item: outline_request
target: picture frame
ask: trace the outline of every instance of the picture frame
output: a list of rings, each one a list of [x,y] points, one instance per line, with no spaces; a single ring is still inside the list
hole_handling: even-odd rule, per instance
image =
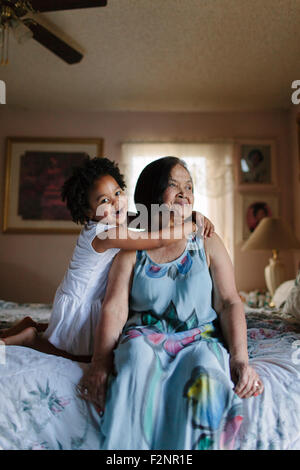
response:
[[[279,197],[279,193],[257,192],[252,193],[240,193],[238,196],[237,212],[238,216],[236,219],[237,223],[236,228],[236,241],[237,243],[246,241],[263,217],[276,217],[280,216]]]
[[[73,222],[65,204],[61,199],[60,192],[64,181],[71,173],[71,168],[81,163],[85,157],[103,157],[103,138],[56,138],[40,137],[36,138],[26,137],[6,137],[6,161],[4,199],[3,233],[77,233],[83,228]]]
[[[236,173],[237,189],[241,191],[262,191],[273,191],[277,189],[277,176],[276,153],[276,144],[275,140],[255,139],[248,139],[244,140],[241,140],[236,143],[236,152],[235,163]]]

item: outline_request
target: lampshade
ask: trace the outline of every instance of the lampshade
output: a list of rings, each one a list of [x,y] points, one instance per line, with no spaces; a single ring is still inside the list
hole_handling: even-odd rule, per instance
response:
[[[248,239],[242,247],[242,251],[253,250],[277,250],[300,249],[300,243],[297,239],[288,223],[280,218],[272,217],[265,217],[260,222]]]

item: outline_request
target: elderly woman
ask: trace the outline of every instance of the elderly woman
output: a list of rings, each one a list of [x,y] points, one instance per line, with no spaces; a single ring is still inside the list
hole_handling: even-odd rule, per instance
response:
[[[106,294],[98,327],[96,344],[91,367],[82,379],[81,388],[84,398],[94,403],[101,415],[100,439],[101,449],[232,449],[242,420],[242,399],[260,394],[263,390],[262,380],[248,362],[246,327],[243,307],[236,289],[231,261],[221,240],[216,234],[205,240],[197,233],[163,248],[137,252],[121,251],[115,259],[110,272]],[[152,162],[141,173],[135,189],[135,204],[145,204],[150,214],[152,204],[161,204],[185,218],[191,214],[194,200],[191,177],[183,161],[173,157],[165,157]]]

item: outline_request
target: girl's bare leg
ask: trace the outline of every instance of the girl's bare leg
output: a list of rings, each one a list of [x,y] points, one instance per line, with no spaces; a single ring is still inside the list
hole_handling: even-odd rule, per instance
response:
[[[45,331],[48,325],[46,324],[38,323],[34,321],[31,317],[26,317],[9,328],[0,330],[0,338],[5,338],[10,336],[14,336],[20,333],[24,330],[29,327],[33,327],[37,329],[38,333],[39,332]]]
[[[2,340],[0,340],[6,344],[4,345],[13,345],[26,346],[30,347],[33,342],[34,342],[37,335],[37,330],[33,327],[28,327],[19,333],[15,335],[10,336],[6,338],[2,338]]]
[[[92,356],[85,356],[73,355],[63,350],[57,348],[51,343],[46,339],[38,335],[38,330],[34,327],[29,327],[15,335],[4,338],[1,340],[7,345],[16,345],[29,347],[43,353],[54,355],[66,358],[74,361],[87,363],[91,362]]]

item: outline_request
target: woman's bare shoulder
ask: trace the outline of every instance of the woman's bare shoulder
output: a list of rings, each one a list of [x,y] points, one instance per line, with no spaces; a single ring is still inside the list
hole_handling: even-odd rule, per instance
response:
[[[203,242],[206,255],[208,262],[208,264],[210,264],[212,259],[216,257],[219,257],[227,253],[226,249],[222,240],[220,236],[215,232],[209,237],[204,239],[203,238]]]
[[[136,250],[130,250],[120,249],[115,258],[117,260],[119,260],[119,262],[128,263],[135,262],[136,258]]]
[[[213,232],[211,236],[204,239],[204,244],[208,251],[211,252],[215,249],[217,249],[225,246],[220,236],[215,232]]]
[[[136,251],[134,250],[126,250],[121,249],[117,254],[115,257],[114,261],[114,265],[118,268],[124,268],[129,269],[129,268],[134,266],[136,261]]]

